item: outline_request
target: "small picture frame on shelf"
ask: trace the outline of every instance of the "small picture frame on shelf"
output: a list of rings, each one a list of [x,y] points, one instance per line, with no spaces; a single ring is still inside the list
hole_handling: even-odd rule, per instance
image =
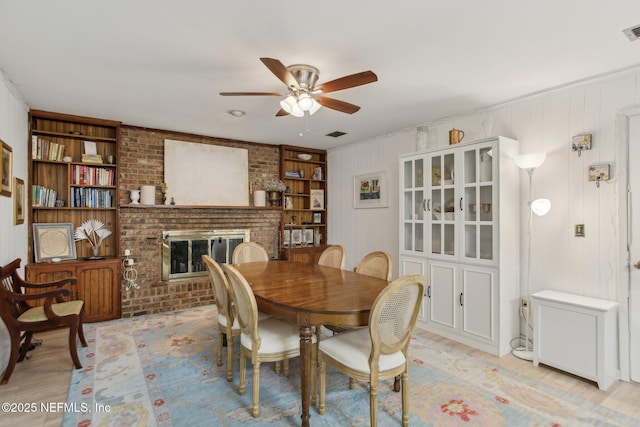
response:
[[[76,248],[74,240],[74,228],[72,223],[33,223],[34,254],[36,263],[49,260],[54,260],[77,259]]]
[[[305,228],[303,231],[303,236],[302,241],[305,244],[309,245],[313,244],[314,240],[314,229],[312,228]]]
[[[291,232],[291,245],[300,245],[302,242],[302,229],[292,229]]]
[[[313,215],[313,223],[316,224],[321,224],[322,222],[322,214],[319,212],[314,212]]]
[[[316,167],[314,171],[313,178],[313,180],[322,180],[323,178],[322,167]]]
[[[313,189],[311,190],[310,191],[310,209],[313,210],[324,210],[324,190],[320,189]]]
[[[283,245],[286,246],[290,246],[291,242],[291,231],[290,229],[287,229],[283,230]]]
[[[293,198],[289,196],[285,196],[285,203],[284,208],[287,209],[294,209],[294,207]]]

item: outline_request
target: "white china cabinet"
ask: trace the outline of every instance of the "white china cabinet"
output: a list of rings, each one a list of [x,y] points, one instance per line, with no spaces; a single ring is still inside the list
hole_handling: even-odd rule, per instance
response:
[[[517,142],[503,137],[494,137],[400,156],[400,274],[423,273],[428,281],[420,318],[427,330],[500,356],[511,351],[510,340],[518,335],[519,255],[519,170],[513,160],[519,150]]]

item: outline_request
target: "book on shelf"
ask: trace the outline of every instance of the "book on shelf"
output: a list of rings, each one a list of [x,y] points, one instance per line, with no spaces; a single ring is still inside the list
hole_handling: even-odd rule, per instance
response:
[[[115,186],[115,170],[104,168],[85,165],[72,165],[71,181],[72,185],[88,185],[111,186]]]
[[[54,207],[56,203],[57,197],[57,193],[55,190],[51,189],[38,185],[32,185],[32,207]]]
[[[102,164],[103,160],[101,155],[82,154],[82,162],[85,163],[98,163]]]
[[[301,178],[300,173],[295,171],[285,171],[284,176],[288,178]]]
[[[37,160],[41,160],[62,161],[64,154],[65,148],[66,148],[64,144],[58,144],[58,143],[40,138],[36,135],[32,135],[32,158]]]

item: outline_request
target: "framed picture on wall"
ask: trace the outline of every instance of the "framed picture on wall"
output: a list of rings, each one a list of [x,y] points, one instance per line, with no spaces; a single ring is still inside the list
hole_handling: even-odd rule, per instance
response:
[[[12,148],[4,142],[0,140],[1,149],[0,158],[0,194],[11,198],[12,190]]]
[[[23,224],[25,216],[24,205],[25,196],[24,193],[24,181],[18,178],[14,178],[14,225]]]
[[[380,171],[361,175],[354,176],[354,208],[375,208],[388,207],[389,188],[388,187],[388,172],[384,171]]]

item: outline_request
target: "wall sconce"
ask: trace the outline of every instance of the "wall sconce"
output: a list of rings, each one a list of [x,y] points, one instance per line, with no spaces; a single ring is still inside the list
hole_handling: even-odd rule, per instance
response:
[[[577,152],[580,158],[582,150],[591,150],[592,134],[583,134],[572,137],[572,151]]]
[[[138,274],[134,266],[134,260],[131,256],[130,250],[126,249],[122,258],[123,273],[124,285],[125,290],[128,291],[133,288],[138,290],[140,287],[136,282]]]
[[[610,180],[610,165],[606,164],[596,164],[588,166],[588,176],[589,181],[595,181],[598,189],[601,181],[606,181]]]

